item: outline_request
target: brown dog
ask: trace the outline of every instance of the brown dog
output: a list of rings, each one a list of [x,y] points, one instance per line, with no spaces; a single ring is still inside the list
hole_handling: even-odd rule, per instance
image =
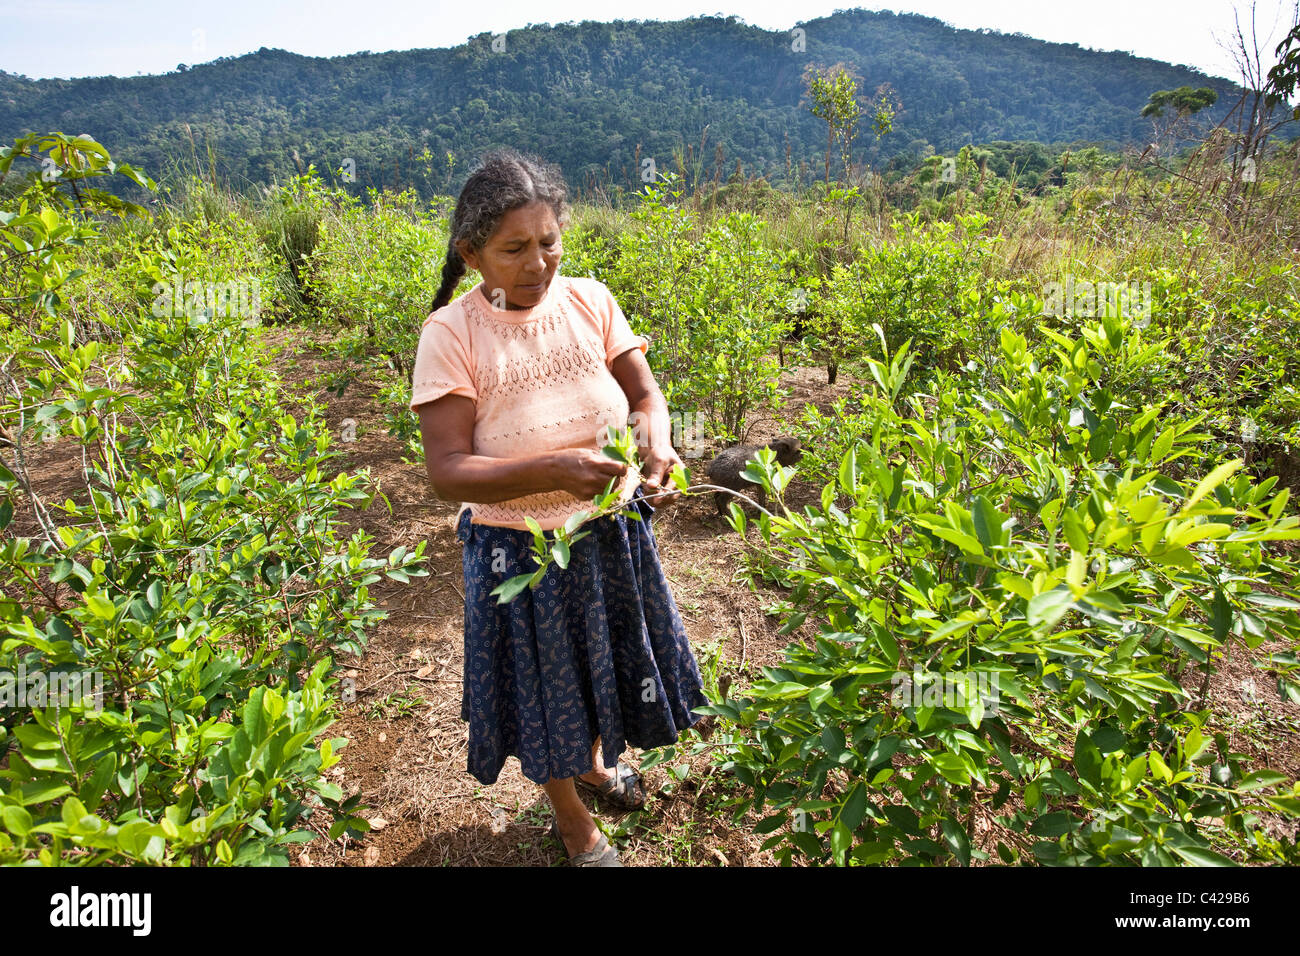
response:
[[[752,498],[756,497],[762,507],[766,508],[766,493],[762,486],[752,482],[741,474],[748,463],[762,447],[769,447],[775,452],[778,463],[787,467],[800,460],[803,455],[798,438],[790,436],[782,436],[768,442],[766,446],[752,445],[740,445],[725,449],[709,464],[707,471],[709,483],[747,494]],[[734,497],[721,492],[714,492],[715,503],[719,515],[727,515],[727,505]]]

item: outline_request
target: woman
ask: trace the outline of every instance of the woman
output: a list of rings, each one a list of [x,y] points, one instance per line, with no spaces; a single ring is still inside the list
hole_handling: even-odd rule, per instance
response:
[[[701,718],[690,711],[705,703],[699,671],[657,555],[649,517],[678,496],[667,476],[681,460],[671,446],[667,406],[645,360],[648,341],[634,333],[607,288],[595,279],[560,276],[561,231],[569,219],[565,186],[558,168],[510,150],[494,152],[469,177],[457,201],[441,284],[421,333],[415,366],[411,407],[418,411],[429,479],[439,498],[464,502],[457,520],[466,587],[463,719],[469,723],[468,771],[486,785],[495,782],[507,755],[518,756],[525,777],[541,785],[556,812],[553,827],[573,865],[622,865],[577,795],[576,784],[625,809],[639,808],[646,800],[638,773],[616,760],[626,745],[647,748],[666,745]],[[506,579],[536,569],[526,515],[548,530],[561,526],[609,484],[616,477],[623,510],[583,526],[590,534],[575,544],[566,569],[553,564],[536,588],[501,606],[489,592]],[[641,488],[628,467],[600,454],[604,425],[626,426],[630,412],[637,424]],[[483,282],[454,301],[450,300],[468,266],[480,272]]]

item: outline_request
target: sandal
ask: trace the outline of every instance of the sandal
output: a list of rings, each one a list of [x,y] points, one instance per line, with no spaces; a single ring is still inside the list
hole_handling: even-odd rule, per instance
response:
[[[614,776],[598,784],[588,782],[575,775],[574,780],[578,787],[595,795],[603,801],[625,810],[639,810],[645,806],[646,798],[641,783],[641,777],[638,772],[620,761],[616,765]]]
[[[602,833],[593,849],[568,857],[571,866],[586,867],[623,867],[616,850]],[[560,845],[567,855],[567,848],[560,833],[558,826],[558,819],[553,818],[550,833]]]

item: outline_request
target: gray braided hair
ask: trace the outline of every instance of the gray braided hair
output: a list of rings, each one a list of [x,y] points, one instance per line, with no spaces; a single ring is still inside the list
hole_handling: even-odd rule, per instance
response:
[[[455,245],[464,239],[473,250],[481,250],[497,229],[506,212],[540,201],[550,206],[561,229],[569,223],[566,185],[560,168],[537,157],[520,153],[510,147],[491,151],[469,176],[460,193],[452,218],[446,258],[442,272],[441,285],[433,300],[431,311],[436,311],[448,303],[468,268]]]

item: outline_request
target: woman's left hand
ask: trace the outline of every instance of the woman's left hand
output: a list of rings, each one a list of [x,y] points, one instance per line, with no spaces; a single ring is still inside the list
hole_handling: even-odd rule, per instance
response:
[[[681,495],[671,480],[671,473],[677,466],[686,467],[671,444],[671,422],[667,405],[640,348],[630,346],[612,362],[611,371],[628,399],[629,417],[640,463],[641,482],[645,489],[643,495],[652,508],[674,503]]]
[[[647,499],[650,505],[657,509],[676,502],[682,495],[671,480],[671,473],[676,466],[680,465],[685,468],[684,463],[670,444],[637,450],[641,463],[641,473]]]

